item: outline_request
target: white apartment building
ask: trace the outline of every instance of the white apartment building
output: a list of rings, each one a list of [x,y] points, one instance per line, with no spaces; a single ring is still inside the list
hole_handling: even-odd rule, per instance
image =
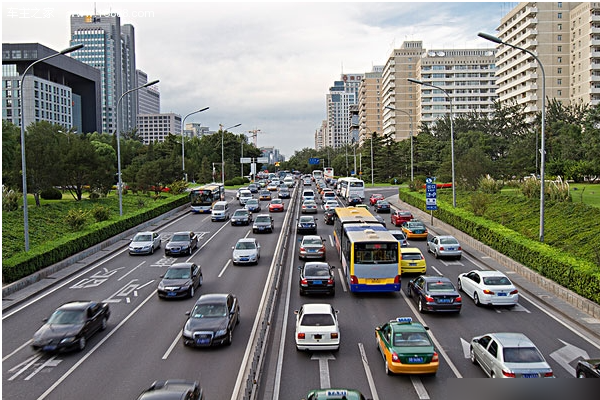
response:
[[[153,142],[162,142],[170,134],[180,136],[181,134],[181,129],[182,119],[180,115],[172,113],[164,113],[162,114],[146,114],[137,116],[137,120],[138,136],[143,139],[143,143],[147,145]]]
[[[382,108],[383,66],[374,66],[372,71],[366,73],[360,87],[358,100],[359,106],[359,140],[360,146],[365,140],[369,140],[374,131],[380,136],[383,128],[381,112]]]
[[[352,143],[352,138],[350,135],[352,122],[349,110],[351,105],[357,104],[360,86],[365,74],[342,74],[342,81],[335,81],[333,86],[330,89],[326,99],[327,103],[327,129],[323,144],[327,147],[337,148]]]
[[[569,95],[571,100],[578,104],[596,105],[600,103],[600,2],[584,2],[574,7],[570,12],[571,44],[570,48],[571,70]]]

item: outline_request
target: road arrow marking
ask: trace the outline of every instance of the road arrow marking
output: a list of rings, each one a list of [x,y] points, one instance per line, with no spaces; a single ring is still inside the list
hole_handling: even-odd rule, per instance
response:
[[[573,376],[577,375],[576,374],[576,370],[569,364],[574,360],[580,358],[586,359],[589,358],[588,353],[584,350],[562,340],[558,339],[565,346],[551,353],[550,356]]]
[[[328,364],[328,360],[335,360],[335,357],[331,353],[328,352],[324,353],[313,353],[311,360],[319,360],[320,385],[321,389],[326,389],[331,388],[329,371]]]
[[[463,350],[464,358],[470,358],[470,341],[467,341],[462,338],[461,339],[461,345]]]

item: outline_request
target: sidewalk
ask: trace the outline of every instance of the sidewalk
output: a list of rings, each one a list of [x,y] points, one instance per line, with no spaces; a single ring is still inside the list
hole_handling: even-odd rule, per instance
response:
[[[439,234],[448,234],[454,236],[460,241],[463,251],[491,269],[500,271],[510,276],[510,278],[521,291],[535,298],[539,302],[559,313],[565,318],[576,324],[600,341],[600,305],[586,299],[546,278],[500,253],[449,225],[435,218],[432,219],[430,214],[409,205],[399,200],[397,194],[386,199],[395,207],[411,211],[415,217],[424,222],[430,231]]]

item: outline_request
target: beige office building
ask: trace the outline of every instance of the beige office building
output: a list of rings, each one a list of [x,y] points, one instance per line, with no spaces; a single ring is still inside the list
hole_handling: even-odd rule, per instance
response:
[[[358,111],[359,115],[359,142],[361,146],[365,140],[370,140],[373,131],[378,135],[382,134],[383,127],[382,122],[382,105],[383,101],[382,94],[383,80],[382,78],[383,66],[374,66],[372,71],[366,73],[360,87],[359,92],[358,103],[359,107]]]
[[[596,105],[600,103],[600,3],[585,2],[587,3],[581,3],[573,8],[570,13],[570,19],[571,44],[570,48],[571,64],[571,72],[569,94],[572,101],[577,104],[583,104]]]

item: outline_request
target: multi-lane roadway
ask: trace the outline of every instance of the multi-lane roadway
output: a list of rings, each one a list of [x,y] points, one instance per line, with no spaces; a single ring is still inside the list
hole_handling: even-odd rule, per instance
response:
[[[76,273],[53,276],[54,284],[24,301],[2,309],[3,399],[68,399],[91,398],[104,399],[133,399],[154,381],[175,378],[199,380],[208,399],[243,398],[248,363],[252,362],[254,329],[259,329],[259,312],[267,290],[275,288],[274,313],[260,362],[261,373],[255,383],[255,399],[302,399],[311,388],[348,387],[358,389],[373,399],[403,398],[408,399],[444,399],[447,378],[483,378],[486,374],[468,359],[468,343],[472,337],[489,332],[508,331],[523,332],[535,342],[552,367],[557,378],[573,377],[577,359],[600,355],[600,342],[561,316],[547,309],[533,296],[522,293],[518,305],[512,308],[478,307],[465,295],[460,315],[419,314],[404,292],[384,294],[354,294],[348,292],[333,243],[332,228],[322,222],[322,209],[318,213],[318,233],[326,239],[328,262],[334,266],[337,280],[335,296],[300,296],[298,292],[298,235],[284,227],[294,224],[298,216],[298,202],[285,200],[286,212],[272,214],[275,221],[275,233],[253,234],[250,226],[232,226],[227,222],[211,222],[210,216],[185,212],[163,221],[153,228],[162,234],[163,246],[174,231],[195,231],[200,237],[200,247],[190,256],[175,258],[165,256],[162,250],[146,256],[130,256],[127,251],[128,239],[110,248],[104,257],[96,261],[82,261]],[[387,376],[375,340],[375,326],[400,316],[410,316],[429,327],[440,355],[440,368],[436,376]],[[35,352],[30,345],[30,338],[57,306],[72,300],[108,301],[111,311],[108,328],[94,336],[82,352],[54,354]],[[204,293],[234,293],[240,300],[241,322],[235,330],[232,345],[206,349],[184,348],[180,331],[195,300]],[[294,340],[295,311],[306,302],[328,302],[340,311],[341,349],[337,352],[297,352]],[[158,298],[156,288],[161,275],[170,264],[189,260],[202,266],[204,280],[193,299],[166,301]],[[429,274],[446,275],[454,281],[460,272],[489,268],[473,253],[465,254],[460,261],[437,260],[427,253],[424,242],[411,241],[411,245],[419,247],[426,256]],[[232,266],[230,249],[240,237],[257,237],[261,245],[261,258],[257,266]],[[267,284],[279,265],[282,273],[274,288]],[[240,207],[232,193],[227,194],[233,210]],[[387,197],[396,194],[395,189],[377,189]],[[411,277],[403,275],[403,289]],[[383,214],[390,228],[389,215]],[[264,214],[268,202],[262,202]],[[282,252],[283,258],[274,257]]]

